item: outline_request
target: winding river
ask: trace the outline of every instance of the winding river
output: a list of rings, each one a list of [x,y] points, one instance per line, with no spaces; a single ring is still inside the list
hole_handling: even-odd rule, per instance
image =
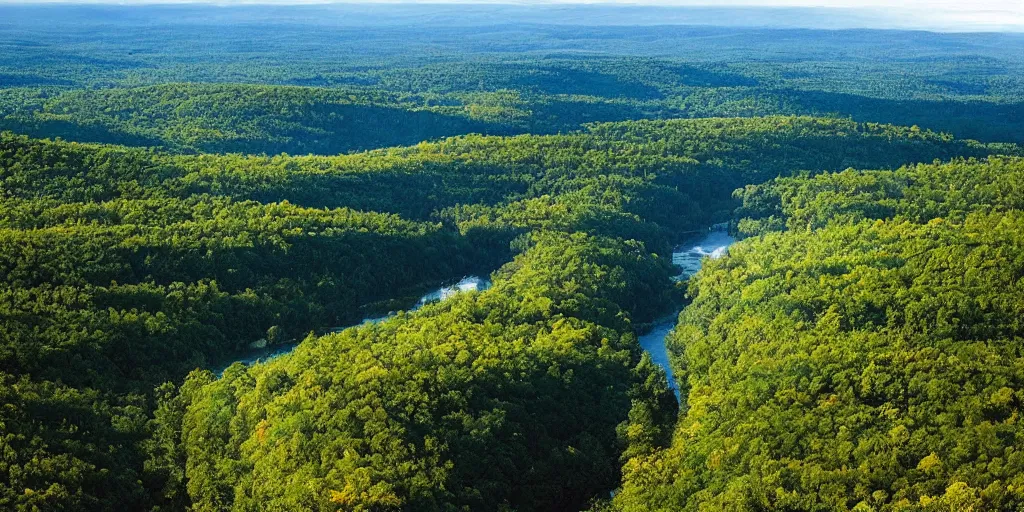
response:
[[[468,276],[455,283],[443,285],[422,296],[419,300],[409,306],[407,311],[411,312],[419,309],[425,305],[433,302],[444,301],[458,293],[468,291],[482,291],[488,289],[491,284],[488,279],[475,276]],[[227,367],[237,362],[249,365],[262,361],[266,361],[288,353],[295,349],[301,340],[270,346],[260,346],[261,340],[251,345],[251,350],[242,357],[216,369],[216,374],[222,374]],[[395,316],[396,312],[391,312],[382,316],[366,317],[356,324],[332,328],[330,332],[339,332],[350,327],[373,323],[378,323]]]
[[[726,254],[728,247],[736,240],[725,231],[724,226],[716,226],[707,233],[679,246],[673,251],[672,262],[682,269],[678,279],[687,279],[699,270],[704,257],[717,258]],[[669,362],[665,339],[676,323],[677,313],[655,322],[651,329],[639,338],[642,348],[650,354],[654,362],[664,368],[668,376],[669,383],[678,396],[678,391]],[[416,302],[409,307],[408,311],[414,311],[427,304],[448,299],[458,293],[466,291],[485,290],[490,287],[490,280],[476,276],[467,276],[456,283],[444,285],[424,295]],[[265,361],[290,352],[299,344],[295,342],[266,347],[255,343],[251,351],[235,361],[248,365],[261,361]],[[335,327],[331,332],[337,332],[353,326],[380,322],[394,316],[393,312],[383,316],[364,318],[359,324]],[[227,365],[217,369],[218,374],[222,373]]]
[[[682,272],[677,278],[682,279],[687,279],[699,270],[705,257],[716,259],[726,254],[729,246],[736,240],[727,233],[723,226],[716,226],[705,235],[678,246],[673,252],[673,263],[681,268]],[[649,330],[638,338],[642,349],[649,353],[653,361],[665,369],[669,383],[679,399],[679,393],[677,384],[674,378],[666,345],[666,338],[672,330],[677,322],[678,312],[656,321]]]

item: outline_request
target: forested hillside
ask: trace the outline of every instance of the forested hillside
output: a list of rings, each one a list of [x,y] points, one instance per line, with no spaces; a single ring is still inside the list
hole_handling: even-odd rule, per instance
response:
[[[535,83],[536,76],[497,76],[492,70],[509,66],[499,62],[482,69],[441,68],[434,70],[409,70],[408,74],[427,73],[426,83],[396,84],[393,89],[380,86],[304,87],[277,85],[202,84],[166,83],[144,87],[81,89],[64,87],[0,89],[0,127],[38,137],[161,148],[182,153],[219,152],[313,154],[325,155],[408,144],[462,134],[476,133],[497,135],[566,133],[581,129],[590,123],[626,120],[717,117],[749,117],[781,114],[814,115],[924,127],[991,142],[1020,142],[1021,100],[999,95],[988,101],[977,95],[925,96],[900,101],[864,95],[766,87],[754,78],[708,65],[691,69],[664,62],[646,62],[645,73],[660,71],[654,76],[636,76],[642,71],[599,63],[556,60],[518,64],[550,69],[556,84]],[[611,82],[603,90],[587,91],[584,86],[603,81]],[[480,89],[461,80],[484,84],[509,84]],[[599,66],[601,71],[579,71]],[[555,95],[546,91],[566,90]]]
[[[443,401],[453,415],[464,403],[470,418],[496,414],[495,434],[531,443],[500,448],[518,454],[484,474],[472,461],[501,441],[472,440],[475,427],[444,426],[454,420],[382,416],[380,428],[418,432],[421,446],[412,452],[371,444],[363,455],[383,462],[356,464],[321,484],[363,505],[377,498],[411,507],[507,503],[525,509],[584,506],[597,490],[614,488],[621,445],[615,427],[629,417],[648,426],[619,431],[647,446],[672,430],[664,386],[640,363],[632,326],[664,312],[674,296],[663,258],[676,234],[710,223],[729,210],[734,187],[802,170],[838,170],[848,167],[896,167],[907,162],[1015,151],[1015,147],[962,142],[925,131],[810,117],[627,123],[595,126],[585,133],[561,136],[465,137],[405,148],[334,157],[179,156],[139,149],[43,141],[3,135],[4,381],[13,406],[4,413],[10,454],[4,473],[14,484],[2,499],[13,506],[116,508],[122,505],[205,503],[216,508],[236,503],[233,495],[253,473],[244,464],[281,464],[256,461],[256,451],[234,472],[214,475],[194,458],[200,451],[214,465],[224,465],[256,431],[240,430],[216,442],[225,452],[206,450],[221,426],[193,423],[199,407],[211,407],[208,386],[260,381],[264,366],[228,371],[226,380],[197,375],[172,402],[156,405],[149,390],[237,353],[256,340],[280,343],[358,320],[363,306],[479,269],[492,269],[523,252],[501,272],[492,291],[358,332],[315,342],[334,351],[374,350],[378,357],[396,358],[394,372],[322,388],[340,396],[364,396],[369,388],[426,371],[422,387],[409,400]],[[474,400],[440,392],[441,364],[400,355],[407,342],[459,358],[456,368],[506,351],[523,387],[521,396],[490,371],[460,377],[450,393],[470,393]],[[307,349],[273,363],[292,376],[273,385],[276,394],[302,383],[298,371],[347,363],[357,356],[327,351],[319,363],[292,363]],[[285,487],[257,491],[243,500],[323,500],[328,494]],[[552,388],[529,377],[542,359],[544,369],[575,375]],[[294,453],[295,471],[322,479],[333,473]],[[333,422],[355,428],[334,406],[324,418],[302,420],[315,430]],[[271,394],[245,413],[269,421],[293,422],[270,414]],[[421,473],[451,493],[424,494]],[[582,486],[551,478],[565,471],[570,463]],[[392,474],[387,468],[404,460],[419,470]],[[182,420],[199,437],[177,438]],[[453,336],[467,337],[468,347],[452,352]],[[654,404],[630,416],[631,400]],[[566,395],[580,391],[578,410],[568,406]],[[225,413],[238,407],[219,394]],[[546,460],[531,474],[525,467]]]
[[[492,109],[493,113],[438,95],[395,94],[373,89],[351,90],[301,87],[230,85],[167,84],[137,88],[70,91],[51,98],[36,96],[21,104],[7,118],[7,127],[23,133],[85,141],[141,146],[159,146],[178,152],[308,153],[335,154],[356,150],[412,144],[425,140],[466,133],[489,132],[499,134],[523,130],[515,122],[514,115]]]
[[[1017,510],[1024,506],[1022,303],[1024,178],[1024,37],[1007,33],[795,29],[805,22],[749,26],[751,17],[799,13],[815,26],[828,22],[827,10],[697,9],[592,6],[530,8],[498,5],[315,6],[95,5],[0,5],[0,511],[276,511]],[[707,256],[693,279],[671,263],[687,246]],[[729,248],[697,247],[717,223],[742,240]],[[681,309],[676,328],[653,350],[644,340],[667,329]],[[692,19],[721,20],[718,27],[681,24]]]
[[[577,234],[570,236],[538,236],[527,250],[497,273],[494,288],[380,324],[305,342],[296,352],[248,370],[235,366],[214,382],[208,372],[191,375],[173,407],[185,409],[179,424],[163,425],[172,418],[158,415],[161,426],[182,436],[165,443],[179,442],[188,496],[198,508],[222,509],[279,508],[283,509],[536,510],[579,509],[617,483],[620,443],[615,428],[629,417],[631,406],[646,413],[622,428],[645,441],[664,437],[674,421],[675,402],[662,373],[648,361],[641,363],[635,338],[630,333],[629,318],[646,318],[664,308],[670,296],[669,269],[640,244]]]
[[[855,171],[779,180],[745,190],[739,228],[754,236],[733,247],[728,258],[709,263],[690,286],[694,301],[681,316],[670,346],[686,397],[671,448],[626,463],[624,488],[613,504],[620,510],[766,510],[1017,510],[1024,502],[1023,431],[1018,420],[1024,382],[1021,232],[1024,162],[1018,158],[911,166],[894,171]]]

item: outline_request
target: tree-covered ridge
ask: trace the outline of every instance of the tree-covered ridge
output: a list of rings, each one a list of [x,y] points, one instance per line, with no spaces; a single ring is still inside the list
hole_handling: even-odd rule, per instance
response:
[[[486,292],[459,297],[408,316],[304,342],[294,353],[250,368],[235,366],[214,382],[208,374],[194,374],[183,386],[179,432],[187,494],[198,509],[235,510],[278,508],[293,510],[566,510],[582,508],[594,496],[613,487],[618,477],[618,457],[630,436],[617,437],[616,427],[627,419],[631,407],[658,414],[636,417],[630,431],[637,443],[669,431],[676,405],[662,373],[641,357],[630,330],[628,306],[640,317],[657,314],[668,298],[669,268],[638,244],[578,235],[544,236],[495,276],[495,286]]]
[[[326,155],[409,144],[476,132],[494,135],[570,133],[596,122],[675,118],[744,117],[786,114],[817,115],[850,115],[859,120],[923,126],[985,140],[1021,142],[1009,127],[968,115],[975,110],[987,110],[999,118],[1014,117],[1013,107],[978,102],[931,105],[909,101],[890,104],[882,100],[846,95],[827,95],[815,92],[724,87],[709,88],[682,86],[681,90],[650,87],[661,99],[645,99],[584,94],[550,94],[535,92],[528,83],[510,89],[433,92],[430,87],[396,91],[374,87],[335,88],[240,84],[192,84],[170,83],[142,87],[40,91],[24,89],[0,89],[0,127],[36,137],[57,137],[77,141],[160,148],[179,153],[319,154]]]
[[[173,197],[158,187],[167,170],[175,167],[153,152],[37,141],[4,134],[0,213],[0,386],[6,406],[0,414],[5,459],[0,465],[0,509],[146,510],[165,480],[144,467],[153,386],[227,359],[258,339],[276,343],[360,320],[362,306],[504,261],[508,256],[508,238],[498,244],[435,223],[405,220],[396,215],[356,211],[348,208],[310,209],[283,202],[262,203],[208,195]]]
[[[204,386],[198,380],[177,394],[162,386],[159,406],[150,388],[227,356],[260,339],[279,343],[358,320],[362,305],[506,262],[514,252],[528,251],[501,274],[492,297],[499,333],[481,330],[487,320],[460,316],[453,326],[487,334],[512,347],[524,368],[537,368],[539,352],[516,348],[553,330],[558,317],[585,333],[586,347],[606,337],[636,365],[640,363],[631,330],[656,312],[670,287],[662,259],[677,234],[711,223],[734,207],[733,188],[807,170],[815,173],[849,167],[894,168],[916,161],[1017,152],[1017,147],[961,141],[928,131],[831,119],[777,117],[598,124],[575,134],[513,137],[463,136],[420,145],[336,156],[177,155],[146,149],[39,140],[11,134],[0,135],[0,242],[4,244],[0,346],[4,393],[18,397],[3,414],[6,454],[0,473],[13,484],[0,495],[1,506],[13,508],[142,509],[161,503],[172,510],[211,494],[186,489],[184,446],[174,417],[184,417],[185,397]],[[659,375],[647,364],[646,376],[632,374],[611,392],[611,405],[589,403],[610,416],[590,426],[578,422],[589,413],[566,409],[567,419],[538,409],[525,416],[578,425],[577,438],[564,433],[533,436],[558,453],[586,453],[584,491],[562,489],[574,504],[582,504],[596,490],[609,490],[618,477],[616,457],[645,453],[664,443],[670,431]],[[531,492],[530,502],[516,502],[516,494],[539,481],[572,473],[558,456],[521,486],[484,491],[500,479],[490,472],[470,486],[491,502],[527,507],[553,503],[551,487]],[[408,503],[477,503],[476,491],[448,489],[449,494],[413,497],[421,482],[411,474],[373,476]],[[606,356],[561,340],[558,345],[584,368],[608,363]],[[460,463],[458,470],[442,468],[439,478],[450,483],[480,469]],[[217,489],[235,488],[237,472],[208,479]],[[459,389],[495,389],[499,384],[468,381]],[[266,490],[275,499],[292,499],[296,489]],[[574,439],[590,436],[600,440],[585,450]],[[492,466],[522,470],[523,458]],[[382,351],[390,338],[364,338]],[[332,490],[344,493],[344,481],[331,480]],[[648,399],[634,399],[640,381]],[[419,313],[394,321],[418,323]],[[603,378],[588,374],[584,389]],[[165,420],[146,422],[157,409]],[[633,255],[603,259],[602,252]],[[309,471],[325,471],[310,458]],[[569,384],[551,393],[571,394]]]
[[[831,119],[776,117],[771,118],[656,121],[593,125],[587,133],[548,136],[490,137],[468,136],[403,148],[332,157],[171,156],[151,151],[35,140],[8,134],[0,135],[0,155],[7,163],[2,176],[5,197],[81,202],[190,196],[206,194],[266,202],[288,201],[310,207],[343,207],[399,213],[415,219],[429,219],[435,211],[461,204],[493,204],[611,186],[606,183],[620,181],[619,188],[661,188],[665,194],[681,193],[710,213],[722,207],[710,202],[728,201],[728,190],[799,170],[825,171],[851,167],[895,167],[915,161],[1018,152],[1017,147],[960,141],[933,132]]]
[[[267,301],[243,317],[244,326],[231,324],[203,341],[206,355],[258,338],[267,329],[279,324],[291,336],[344,323],[359,305],[382,298],[370,290],[418,284],[502,261],[509,241],[525,229],[577,231],[643,240],[652,251],[664,254],[666,240],[677,233],[711,221],[731,204],[728,192],[736,186],[803,169],[826,170],[851,166],[888,167],[957,154],[976,156],[1016,148],[960,142],[926,131],[815,118],[769,118],[744,120],[686,120],[595,125],[588,133],[561,136],[463,137],[406,148],[335,157],[172,156],[145,150],[39,141],[11,135],[2,135],[4,208],[0,220],[7,246],[4,281],[20,298],[9,305],[43,301],[58,309],[11,324],[33,323],[89,308],[153,303],[139,311],[138,323],[163,310],[162,300],[142,300],[138,294],[171,295],[169,287],[197,285],[246,304],[248,292]],[[44,347],[58,343],[65,324],[42,322],[50,327],[37,332]],[[85,297],[59,292],[64,299],[53,300],[47,287],[90,288]],[[168,358],[144,349],[139,357],[193,365],[193,356]],[[102,342],[99,352],[133,360],[130,352]],[[43,368],[34,355],[24,355],[17,368]],[[140,375],[163,375],[144,364],[126,364]],[[420,222],[358,210],[390,211]],[[114,335],[119,329],[95,327],[84,331]],[[96,300],[96,292],[129,298]],[[155,330],[157,337],[178,330]]]
[[[280,86],[209,84],[164,84],[139,88],[75,90],[27,103],[8,115],[7,125],[17,131],[40,136],[58,136],[78,141],[161,147],[178,152],[215,152],[329,154],[416,143],[420,141],[473,132],[507,132],[512,128],[475,119],[468,107],[446,106],[454,101],[437,95],[395,94],[373,89],[353,90]]]
[[[541,343],[548,357],[575,354],[571,348],[552,349],[548,338],[534,334],[548,324],[553,336],[566,318],[622,328],[624,319],[650,319],[666,289],[665,271],[633,269],[639,262],[617,256],[612,267],[589,262],[595,255],[637,251],[636,242],[609,242],[565,233],[592,230],[581,224],[528,224],[538,232],[539,242],[495,275],[496,287],[482,294],[356,331],[305,342],[294,354],[248,369],[229,384],[196,374],[164,408],[179,412],[168,416],[170,439],[161,442],[174,455],[168,464],[171,481],[188,482],[168,495],[181,499],[184,495],[203,508],[244,510],[265,502],[286,508],[316,510],[329,508],[422,510],[456,508],[537,510],[576,507],[608,488],[607,471],[619,456],[639,457],[665,445],[671,395],[648,376],[620,377],[619,382],[648,382],[627,416],[619,415],[620,427],[611,429],[611,404],[625,402],[626,386],[583,409],[600,412],[601,422],[577,410],[578,392],[564,389],[544,396],[573,395],[549,403],[566,416],[545,416],[571,434],[584,416],[589,437],[618,431],[618,444],[580,442],[574,438],[552,438],[527,418],[549,402],[539,396],[528,399],[529,408],[506,398],[523,384],[522,374],[506,373],[502,386],[488,384],[490,360],[472,340],[498,351],[508,342],[518,347]],[[508,139],[460,138],[441,144],[378,153],[463,155],[448,148],[470,147],[489,160],[508,161],[521,152],[513,146],[527,137]],[[454,214],[500,224],[530,213],[532,200],[511,202],[506,208],[457,207]],[[569,202],[580,195],[570,194],[536,208],[548,221],[559,213],[559,204],[591,213],[601,202]],[[666,143],[649,136],[665,124],[621,127],[638,141],[655,141],[651,154],[664,153],[684,136]],[[592,153],[535,151],[557,165],[567,157],[581,164],[572,175],[588,177]],[[919,143],[949,139],[913,130],[863,126],[863,132],[917,138]],[[493,413],[496,396],[503,397],[496,421],[481,433],[473,418],[478,407]],[[578,368],[568,385],[589,389],[600,377]],[[448,399],[461,405],[459,425],[446,425]],[[566,470],[563,448],[552,448],[551,443],[568,443],[579,465]],[[839,124],[833,136],[858,136],[858,124]],[[333,438],[342,444],[330,451],[344,454],[346,465],[328,464],[341,456],[323,454]],[[775,142],[752,126],[745,133],[755,144]],[[284,387],[278,393],[262,391],[265,374]],[[532,357],[512,351],[501,359],[517,364]],[[711,120],[703,127],[731,127],[734,121]],[[365,441],[382,437],[405,439],[405,444]],[[439,345],[446,358],[423,355]],[[646,217],[641,216],[627,227],[634,233]],[[561,167],[544,163],[544,168],[557,177]],[[481,367],[480,374],[465,375],[465,366]],[[207,421],[213,410],[233,412]],[[404,404],[407,399],[429,404],[421,408]],[[413,411],[441,411],[442,419]],[[325,380],[324,375],[348,375],[352,378]],[[725,144],[724,160],[736,149]],[[411,361],[391,359],[408,352]],[[610,139],[631,141],[623,132]],[[684,150],[699,154],[696,142]],[[787,120],[772,120],[767,124],[784,125]],[[359,399],[370,392],[371,404]],[[519,460],[520,449],[532,455]],[[366,362],[352,368],[352,359]],[[377,423],[366,426],[372,413]],[[510,144],[488,144],[501,139]],[[745,172],[737,162],[734,172]],[[583,485],[588,493],[575,493]]]
[[[285,204],[235,203],[226,199],[198,197],[186,205],[176,200],[113,201],[101,205],[66,204],[40,212],[17,201],[5,201],[7,224],[26,228],[0,227],[2,283],[9,294],[7,331],[16,357],[4,365],[17,373],[63,372],[82,365],[82,371],[65,376],[65,382],[87,378],[94,357],[64,360],[84,349],[113,359],[129,381],[158,378],[154,366],[178,367],[165,378],[216,356],[222,357],[264,336],[268,328],[278,326],[281,336],[294,337],[359,320],[359,306],[391,297],[384,290],[410,289],[476,268],[483,262],[503,259],[508,248],[491,246],[435,224],[414,223],[389,215],[360,213],[349,210],[312,210]],[[210,294],[181,303],[176,297],[197,285]],[[83,315],[81,309],[122,311],[108,319]],[[71,344],[66,332],[81,329],[85,339]],[[129,326],[114,327],[123,321],[142,331],[126,330]],[[45,311],[35,311],[45,302]],[[216,310],[205,309],[218,302]],[[173,219],[175,213],[188,218]]]
[[[790,230],[755,236],[733,247],[728,258],[708,263],[692,285],[693,303],[682,314],[670,345],[685,392],[684,410],[670,449],[627,462],[623,487],[613,503],[620,510],[776,509],[799,510],[1015,510],[1024,502],[1024,458],[1019,450],[1024,438],[1018,419],[1024,386],[1023,324],[1020,195],[1012,192],[1024,174],[1024,163],[1017,158],[906,167],[897,171],[852,171],[815,177],[784,178],[747,193],[744,211],[781,215],[770,223],[739,222],[763,232],[790,224]]]
[[[986,165],[978,165],[976,161],[963,159],[948,163],[919,164],[891,171],[859,172],[852,169],[837,173],[823,173],[810,179],[806,177],[781,178],[761,185],[750,185],[737,195],[743,200],[738,213],[740,231],[747,235],[785,227],[792,230],[818,228],[839,220],[883,219],[897,216],[921,223],[937,218],[962,219],[969,213],[980,210],[1004,211],[1024,209],[1024,176],[1019,171],[1021,161],[1017,158],[988,158]]]

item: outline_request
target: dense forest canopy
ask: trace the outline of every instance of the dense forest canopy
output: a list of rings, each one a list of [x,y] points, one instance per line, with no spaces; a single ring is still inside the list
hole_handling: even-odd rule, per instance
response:
[[[695,301],[683,313],[670,345],[687,394],[671,448],[627,462],[624,490],[614,499],[621,510],[777,509],[798,510],[1015,510],[1024,502],[1023,432],[1018,419],[1024,370],[1022,328],[1021,189],[1024,159],[1001,159],[912,166],[893,171],[855,171],[779,180],[746,190],[740,225],[759,234],[734,247],[729,258],[708,264],[690,287]]]
[[[443,6],[385,6],[219,7],[214,14],[203,6],[6,6],[0,9],[0,127],[40,137],[146,146],[158,145],[178,151],[320,154],[402,145],[464,133],[551,133],[575,130],[583,123],[657,118],[757,116],[787,114],[850,117],[858,121],[922,127],[988,142],[1021,142],[1024,94],[1024,36],[1010,33],[943,34],[914,31],[844,30],[702,26],[673,23],[671,13],[645,13],[643,26],[596,21],[635,18],[641,7],[622,14],[611,7],[578,7],[541,14],[508,6],[472,6],[456,12]],[[717,21],[768,15],[738,11],[710,14]],[[430,31],[416,25],[430,19]],[[243,88],[239,84],[263,85],[267,88]]]
[[[480,510],[1013,510],[1024,505],[1022,307],[1024,38],[1013,34],[800,29],[831,23],[823,10],[683,10],[592,6],[536,11],[513,6],[277,7],[3,5],[0,16],[0,509],[29,511]],[[671,264],[673,245],[722,222],[742,240],[686,283]],[[637,342],[645,327],[684,308],[667,342],[681,402],[661,369]],[[412,308],[424,291],[469,275],[489,276],[491,286]],[[776,28],[748,27],[750,18],[800,15]],[[292,351],[254,364],[246,355],[266,347]],[[732,26],[679,25],[727,15]],[[569,11],[589,13],[589,23],[573,23]]]
[[[2,135],[5,198],[2,219],[5,310],[3,361],[9,376],[95,393],[101,422],[131,396],[137,403],[154,386],[229,357],[259,338],[279,343],[357,321],[364,305],[476,270],[496,268],[543,233],[587,233],[610,250],[667,255],[669,244],[680,233],[711,223],[728,211],[734,188],[803,170],[836,171],[850,166],[895,168],[908,162],[1020,151],[1012,146],[964,142],[926,131],[817,118],[757,118],[635,122],[592,126],[585,134],[507,137],[467,136],[430,144],[333,157],[251,157],[239,155],[176,155],[140,149],[35,140],[11,134]],[[603,271],[611,278],[585,285],[578,280],[593,273],[572,260],[547,263],[514,290],[500,281],[485,295],[531,305],[542,317],[491,319],[510,332],[568,316],[620,334],[634,332],[623,319],[645,322],[667,309],[672,288],[663,270],[635,270],[621,262]],[[131,471],[156,479],[141,461],[96,459],[89,450],[68,452],[64,444],[80,441],[56,419],[42,422],[33,459],[57,461],[69,456],[87,467],[104,468],[123,477],[133,499],[144,500],[154,489],[138,488]],[[57,478],[61,485],[82,494],[71,502],[86,506],[114,505],[103,498],[104,481],[66,480],[40,468],[39,479]],[[593,466],[592,485],[612,488],[619,446],[605,437]],[[16,462],[9,474],[33,490],[29,469]],[[61,498],[58,489],[22,496],[26,503]],[[545,238],[539,251],[566,256],[574,244],[555,250]],[[621,286],[640,286],[645,292],[614,299]],[[517,493],[512,487],[484,501],[507,502]],[[630,385],[624,384],[613,403],[629,404]],[[572,296],[554,295],[547,282],[570,288]],[[665,389],[654,387],[645,399],[659,404]],[[141,438],[156,427],[141,423],[130,433]],[[582,490],[573,503],[580,507],[595,493]],[[611,430],[627,415],[610,412]],[[109,440],[108,451],[132,449]],[[502,343],[524,343],[523,332]],[[430,500],[469,500],[462,494]],[[662,419],[654,431],[671,431]],[[218,486],[240,485],[231,479]]]

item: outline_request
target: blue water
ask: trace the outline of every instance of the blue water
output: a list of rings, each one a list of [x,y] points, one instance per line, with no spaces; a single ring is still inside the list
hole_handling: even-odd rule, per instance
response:
[[[656,322],[647,333],[639,336],[639,342],[643,350],[649,353],[653,362],[664,368],[670,386],[676,394],[678,400],[680,398],[677,385],[675,381],[669,359],[668,351],[665,342],[666,338],[675,326],[677,319],[677,315],[671,315]]]
[[[461,292],[470,291],[482,291],[488,289],[491,284],[489,280],[475,276],[468,276],[455,283],[442,286],[424,295],[408,308],[409,312],[417,310],[427,304],[446,300]],[[261,361],[266,361],[280,356],[289,353],[297,347],[300,341],[265,347],[254,347],[243,356],[222,367],[216,369],[217,375],[222,374],[225,369],[235,362],[240,362],[246,365],[250,365]],[[386,315],[364,318],[357,324],[332,328],[330,332],[340,332],[348,328],[361,325],[378,323],[395,316],[398,312],[390,312]]]
[[[717,259],[727,254],[728,248],[736,240],[723,230],[714,230],[699,238],[681,245],[673,251],[673,263],[682,270],[677,279],[687,279],[696,273],[700,268],[705,258]],[[669,384],[676,394],[677,398],[680,398],[677,384],[672,371],[667,348],[665,344],[666,338],[675,326],[679,312],[656,322],[649,331],[639,337],[639,342],[644,351],[649,353],[653,361],[664,368],[668,378]]]
[[[704,257],[715,259],[724,256],[729,248],[736,240],[725,231],[717,230],[708,233],[700,238],[682,245],[674,250],[672,256],[673,264],[681,268],[683,277],[687,278],[699,271]]]
[[[723,230],[713,230],[702,236],[680,246],[673,251],[673,262],[682,270],[677,279],[686,279],[698,271],[705,256],[713,259],[726,255],[728,247],[736,241]],[[670,386],[675,390],[678,398],[678,391],[669,362],[665,339],[676,323],[676,314],[656,322],[649,331],[639,338],[641,347],[650,354],[654,362],[664,368],[667,374]],[[476,276],[468,276],[456,283],[442,286],[424,295],[409,307],[408,311],[414,311],[427,304],[448,299],[458,293],[466,291],[485,290],[490,287],[490,281]],[[299,341],[267,347],[255,347],[242,357],[231,363],[238,362],[248,365],[261,361],[266,361],[288,353],[295,349]],[[378,323],[394,316],[397,312],[391,312],[386,315],[364,318],[358,324],[333,328],[330,332],[339,332],[348,328],[371,323]],[[229,364],[216,369],[219,375]]]

